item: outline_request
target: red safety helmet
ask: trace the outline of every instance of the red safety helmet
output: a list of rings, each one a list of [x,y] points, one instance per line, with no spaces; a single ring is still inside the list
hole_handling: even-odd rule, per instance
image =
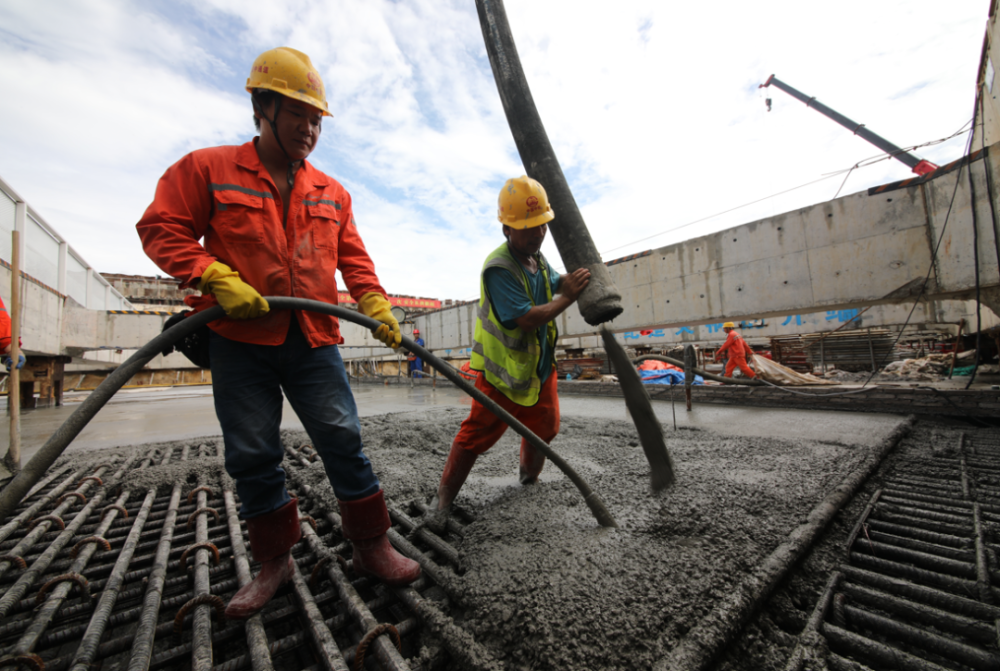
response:
[[[414,336],[415,335],[419,335],[420,331],[420,330],[415,328],[413,331]]]

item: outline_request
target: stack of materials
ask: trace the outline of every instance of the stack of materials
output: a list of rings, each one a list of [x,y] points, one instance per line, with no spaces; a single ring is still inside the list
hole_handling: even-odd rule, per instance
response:
[[[954,355],[950,353],[932,354],[925,357],[894,362],[885,367],[883,373],[896,375],[914,381],[929,381],[948,376],[951,371],[953,358],[955,362],[954,375],[970,375],[975,366],[975,350],[970,350]]]
[[[570,375],[572,379],[600,379],[602,375],[609,371],[605,361],[599,358],[568,358],[556,361],[557,371],[560,379],[566,379],[566,375]]]
[[[834,385],[838,383],[819,378],[810,374],[798,372],[762,356],[755,356],[751,364],[760,379],[773,384],[785,386],[824,385]]]
[[[847,331],[806,334],[798,336],[772,338],[772,348],[779,357],[779,362],[796,352],[804,353],[808,362],[813,366],[823,365],[836,367],[843,370],[871,370],[879,365],[901,358],[895,350],[896,337],[891,331],[884,329],[865,329]]]

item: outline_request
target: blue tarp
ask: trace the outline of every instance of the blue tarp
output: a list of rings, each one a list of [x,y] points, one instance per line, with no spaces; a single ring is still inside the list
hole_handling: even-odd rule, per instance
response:
[[[662,369],[663,370],[643,371],[638,371],[644,384],[684,385],[684,373],[678,370]],[[705,383],[701,376],[696,375],[693,384],[700,385]]]

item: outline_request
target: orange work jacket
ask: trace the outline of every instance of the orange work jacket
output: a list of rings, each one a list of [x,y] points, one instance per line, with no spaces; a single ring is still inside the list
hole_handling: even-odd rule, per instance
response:
[[[340,184],[305,161],[296,174],[286,225],[282,225],[283,205],[277,188],[257,155],[255,140],[245,144],[201,149],[187,155],[167,170],[157,185],[155,197],[136,227],[147,255],[166,273],[182,281],[182,287],[197,287],[206,268],[217,260],[227,265],[263,296],[292,296],[338,304],[338,289],[334,271],[339,270],[354,300],[370,292],[385,294],[355,225],[350,195]],[[253,344],[278,345],[285,341],[292,311],[276,310],[253,320],[219,319],[208,326],[225,338]],[[326,314],[294,311],[311,347],[342,343],[338,319]],[[218,304],[213,295],[189,296],[185,302],[199,311]]]
[[[716,351],[716,357],[718,357],[724,352],[728,350],[730,358],[739,359],[745,359],[748,353],[752,355],[752,350],[740,334],[733,329],[728,335],[727,339],[723,345]]]
[[[10,318],[7,310],[1,298],[0,301],[0,351],[11,345],[12,336],[11,331],[12,327]]]

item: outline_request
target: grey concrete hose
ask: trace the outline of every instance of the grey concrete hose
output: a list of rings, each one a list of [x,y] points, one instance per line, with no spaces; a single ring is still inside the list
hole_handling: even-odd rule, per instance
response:
[[[124,384],[154,357],[169,346],[207,324],[225,316],[224,310],[217,306],[207,310],[193,314],[151,340],[111,373],[79,406],[0,493],[0,521],[6,520],[14,511],[20,501],[97,413]],[[552,448],[500,406],[463,378],[458,370],[404,336],[402,340],[403,347],[419,356],[448,379],[500,418],[548,458],[576,485],[600,525],[606,527],[618,527],[601,499],[589,486]],[[271,309],[305,310],[327,314],[355,323],[370,330],[378,328],[381,322],[346,308],[309,299],[286,297],[266,297]]]

